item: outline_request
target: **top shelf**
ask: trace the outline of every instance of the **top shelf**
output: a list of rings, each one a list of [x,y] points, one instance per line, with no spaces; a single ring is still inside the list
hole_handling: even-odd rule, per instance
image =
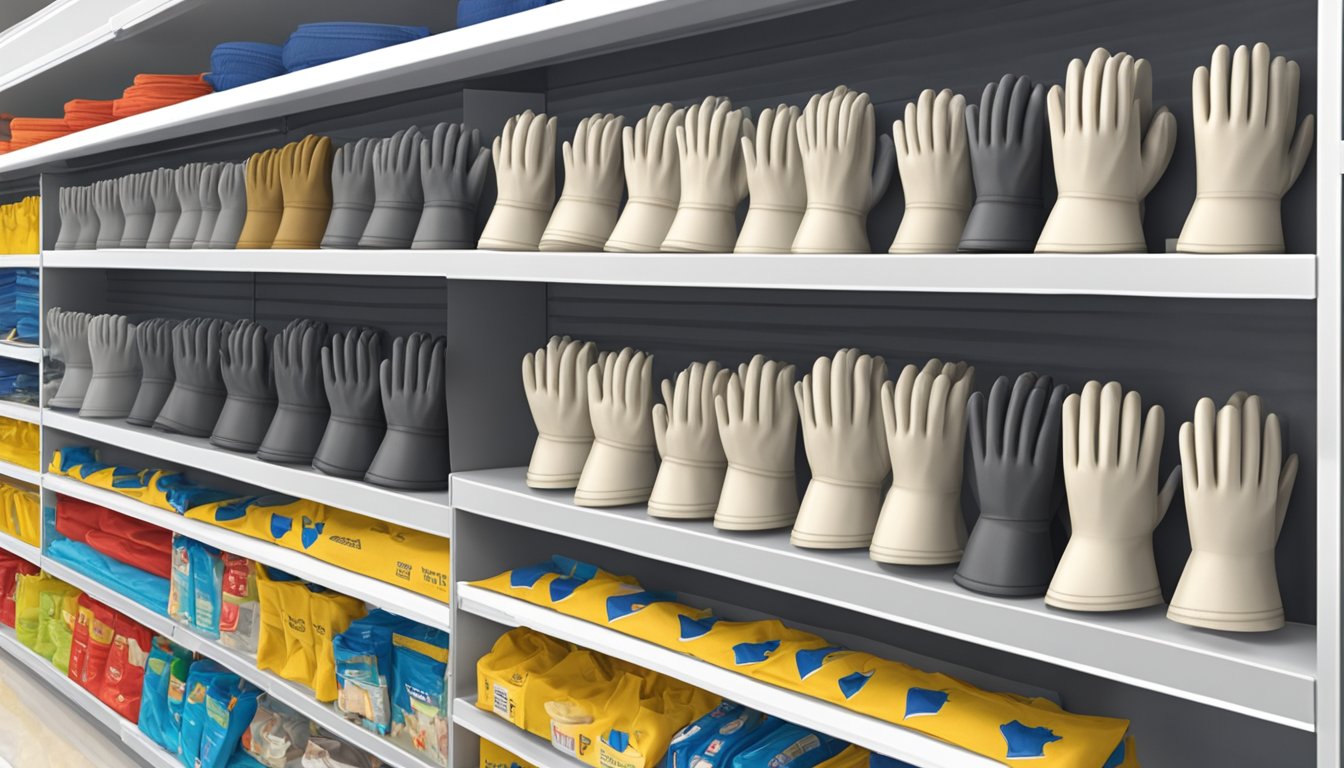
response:
[[[137,115],[0,156],[0,179],[51,170],[74,158],[153,143],[448,82],[456,82],[614,51],[836,4],[843,0],[587,0],[555,3],[518,14],[337,61]]]

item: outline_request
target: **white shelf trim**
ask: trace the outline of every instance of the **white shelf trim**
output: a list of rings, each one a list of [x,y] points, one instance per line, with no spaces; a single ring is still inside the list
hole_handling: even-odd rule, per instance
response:
[[[22,558],[32,564],[40,567],[42,563],[41,552],[40,548],[27,543],[6,533],[0,532],[0,550],[5,550]]]
[[[119,591],[50,557],[44,557],[41,564],[44,571],[61,580],[80,589],[94,598],[156,633],[170,639],[174,638],[182,628],[170,618],[142,605]]]
[[[41,362],[42,356],[42,349],[36,345],[17,342],[6,342],[0,341],[0,357],[8,358],[36,364]]]
[[[518,757],[540,768],[582,768],[588,764],[555,750],[549,743],[529,732],[517,727],[493,714],[476,708],[476,696],[459,698],[452,703],[453,720],[455,724],[507,750]]]
[[[38,268],[40,265],[40,256],[36,254],[0,254],[0,268]]]
[[[9,418],[34,424],[40,424],[40,410],[38,406],[0,399],[0,417]]]
[[[36,486],[40,484],[41,473],[35,470],[6,461],[0,460],[0,477],[13,479],[28,483]]]

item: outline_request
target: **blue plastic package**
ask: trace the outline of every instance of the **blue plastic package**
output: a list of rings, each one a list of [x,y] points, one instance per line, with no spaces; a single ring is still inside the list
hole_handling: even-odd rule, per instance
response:
[[[206,715],[197,768],[226,768],[238,747],[243,733],[250,724],[257,709],[257,701],[260,691],[218,679],[206,692]]]
[[[447,741],[448,734],[446,677],[447,665],[409,648],[397,646],[393,652],[394,676],[399,682],[393,696],[393,735],[406,735],[415,748],[441,764],[448,762]]]
[[[178,757],[184,768],[195,768],[199,755],[207,717],[206,700],[210,687],[218,683],[237,686],[241,681],[238,676],[228,672],[212,661],[204,660],[193,665],[187,679],[183,704]]]
[[[190,541],[188,548],[193,595],[192,623],[195,628],[214,639],[218,637],[223,598],[223,565],[219,551],[198,542]]]
[[[715,709],[684,727],[671,739],[664,761],[664,768],[689,768],[691,759],[701,746],[717,734],[721,725],[736,718],[745,708],[734,702],[725,700]]]
[[[137,722],[139,730],[164,749],[175,749],[176,739],[170,740],[168,734],[172,727],[171,715],[168,709],[168,687],[172,661],[174,653],[170,643],[165,638],[155,637],[145,664],[141,697],[141,707]]]
[[[47,556],[60,563],[101,583],[116,584],[119,591],[139,604],[162,615],[168,616],[169,588],[168,580],[125,564],[104,555],[86,544],[62,538],[52,540],[48,547]]]
[[[726,722],[720,723],[717,729],[694,751],[688,764],[697,768],[728,768],[736,757],[755,748],[786,723],[757,711],[748,709],[740,712]]]
[[[747,750],[739,754],[732,762],[732,768],[759,768],[766,766],[773,768],[811,768],[837,755],[849,745],[845,742],[790,723],[783,723],[767,736]]]
[[[351,635],[348,631],[333,637],[333,651],[338,687],[337,707],[348,717],[356,718],[364,728],[384,736],[390,728],[391,718],[389,680],[390,666],[379,667],[380,648],[377,639]],[[389,639],[385,649],[390,657],[391,645]]]

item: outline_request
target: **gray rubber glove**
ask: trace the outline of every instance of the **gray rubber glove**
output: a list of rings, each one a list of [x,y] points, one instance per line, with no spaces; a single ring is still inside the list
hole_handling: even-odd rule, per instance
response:
[[[99,222],[98,235],[96,239],[96,247],[100,249],[118,248],[120,245],[125,223],[121,207],[118,180],[97,181],[93,186],[93,205]]]
[[[87,313],[66,311],[54,307],[47,315],[48,328],[55,329],[54,340],[58,342],[60,354],[56,356],[64,363],[64,374],[57,392],[48,403],[49,407],[65,409],[77,409],[81,407],[92,376],[92,367],[88,339],[88,325],[93,316]]]
[[[330,412],[323,384],[320,360],[322,347],[326,340],[327,328],[323,322],[306,319],[295,319],[275,338],[272,347],[272,366],[278,398],[278,408],[257,452],[258,459],[276,463],[311,464],[329,419]]]
[[[201,219],[200,185],[201,186],[204,163],[188,163],[175,171],[174,183],[179,202],[180,214],[170,239],[170,247],[177,249],[192,248]]]
[[[145,247],[159,249],[168,248],[181,213],[181,209],[176,187],[176,174],[172,169],[160,168],[152,172],[150,183],[150,191],[154,206],[154,218]]]
[[[372,151],[372,162],[375,196],[372,212],[359,243],[359,247],[376,248],[408,248],[412,243],[424,205],[420,168],[420,150],[422,135],[417,128],[412,127],[398,132],[388,139],[384,139]]]
[[[345,334],[337,333],[321,351],[323,382],[331,413],[312,465],[326,474],[355,479],[364,477],[384,437],[386,427],[380,395],[381,338],[378,331],[365,328],[353,328]]]
[[[80,250],[91,250],[96,247],[100,226],[98,217],[94,207],[94,192],[95,184],[81,187],[75,199],[75,211],[79,224],[77,241],[75,247]]]
[[[249,320],[235,322],[224,338],[220,353],[221,376],[228,394],[210,439],[211,444],[231,450],[252,453],[258,449],[273,418],[277,405],[277,396],[270,364],[268,333],[264,326]]]
[[[980,391],[970,397],[968,428],[972,471],[971,486],[980,512],[953,580],[968,590],[1000,596],[1036,596],[1045,594],[1056,564],[1051,542],[1050,527],[1062,497],[1060,475],[1061,408],[1067,389],[1064,385],[1053,386],[1051,377],[1030,372],[1020,375],[1010,389],[1008,377],[998,377],[987,400]]]
[[[443,337],[431,338],[428,334],[416,333],[395,340],[391,359],[383,361],[380,368],[381,397],[387,424],[387,432],[365,477],[368,482],[387,487],[420,491],[442,490],[446,488],[449,474],[448,431],[444,385],[444,360],[447,340]]]
[[[209,249],[230,249],[235,248],[242,231],[247,213],[246,186],[246,162],[226,164],[221,168],[218,189],[220,204],[220,211],[209,239]]]
[[[77,203],[76,199],[82,188],[76,187],[63,187],[59,190],[58,201],[58,207],[60,218],[60,229],[54,246],[55,250],[70,250],[75,248],[79,238],[80,223],[76,211]]]
[[[479,132],[462,124],[439,123],[434,129],[432,137],[423,141],[420,150],[420,174],[423,191],[423,210],[411,246],[416,249],[470,249],[476,247],[475,222],[477,206],[491,165],[490,149],[481,147]]]
[[[122,232],[120,248],[145,248],[147,243],[155,215],[154,203],[151,192],[152,171],[125,176],[120,179],[119,189],[125,226]]]
[[[380,141],[366,138],[345,145],[337,150],[333,159],[333,208],[321,245],[325,248],[355,248],[365,230],[374,206],[375,194],[372,159],[373,149]]]
[[[986,85],[980,104],[966,106],[966,123],[973,180],[976,196],[958,247],[958,251],[1032,252],[1044,223],[1041,179],[1043,162],[1045,122],[1045,86],[1022,76],[1004,75],[1000,82]]]
[[[196,437],[207,437],[212,433],[227,395],[220,372],[220,345],[231,324],[215,318],[191,318],[174,328],[172,334],[173,360],[175,379],[173,387],[154,423],[154,428]]]
[[[198,191],[198,196],[200,211],[200,219],[190,247],[194,249],[204,249],[210,247],[209,243],[220,214],[221,204],[219,190],[220,176],[227,164],[223,163],[205,164],[202,168]]]
[[[109,315],[93,316],[88,325],[88,336],[92,367],[92,377],[80,410],[80,417],[103,418],[124,418],[130,414],[139,389],[142,372],[137,344],[136,327],[124,315]]]
[[[153,425],[173,387],[175,379],[173,361],[172,334],[177,322],[162,318],[155,318],[138,324],[136,329],[137,345],[142,371],[142,378],[131,411],[126,420],[130,424],[147,427]]]

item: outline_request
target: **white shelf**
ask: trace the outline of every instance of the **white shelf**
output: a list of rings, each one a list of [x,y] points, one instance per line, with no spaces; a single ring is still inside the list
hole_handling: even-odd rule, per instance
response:
[[[216,448],[203,438],[186,437],[128,425],[119,420],[98,420],[82,418],[72,413],[44,408],[44,426],[84,437],[90,440],[199,469],[277,492],[331,505],[372,518],[383,520],[445,537],[450,535],[450,509],[448,492],[406,492],[383,488],[372,484],[325,475],[310,467],[263,462],[254,456]]]
[[[518,757],[540,768],[581,768],[587,764],[575,758],[561,753],[544,740],[500,718],[492,713],[476,708],[476,696],[466,698],[458,698],[452,704],[453,720],[455,724],[507,750]]]
[[[41,472],[6,461],[0,460],[0,478],[8,478],[17,480],[37,486],[40,482]]]
[[[123,513],[130,517],[173,531],[222,550],[277,568],[308,581],[323,585],[343,593],[366,601],[407,618],[449,631],[451,611],[448,604],[372,578],[346,570],[296,551],[151,506],[114,492],[92,486],[69,477],[49,474],[43,477],[45,489]]]
[[[41,362],[42,350],[36,345],[19,342],[0,341],[0,357],[8,358],[36,364]]]
[[[0,625],[0,649],[34,673],[52,688],[59,692],[89,714],[95,720],[113,732],[120,734],[122,725],[128,722],[76,682],[58,670],[47,660],[42,658],[18,641],[13,629],[7,626]]]
[[[664,521],[648,517],[643,507],[599,509],[575,507],[570,492],[539,492],[526,488],[522,467],[454,474],[453,503],[460,510],[771,588],[914,627],[1311,732],[1315,727],[1316,627],[1294,623],[1272,634],[1238,635],[1201,631],[1167,620],[1162,607],[1101,616],[1048,609],[1040,598],[1003,599],[962,590],[951,579],[952,568],[888,567],[872,562],[865,551],[800,550],[789,543],[788,530],[737,535],[716,530],[709,521]]]
[[[1213,298],[1312,299],[1316,294],[1316,258],[1314,254],[1243,255],[1237,254],[955,254],[899,255],[888,254],[814,255],[556,253],[480,251],[352,250],[245,250],[203,251],[172,250],[118,250],[110,251],[46,251],[45,268],[100,268],[417,276],[438,276],[452,279],[692,287],[1095,295]]]
[[[169,753],[156,743],[140,730],[137,725],[129,722],[123,722],[120,735],[125,746],[132,752],[153,768],[183,768],[177,756]]]
[[[38,406],[0,399],[0,417],[4,417],[35,424],[40,424],[40,410]]]
[[[134,147],[448,82],[458,82],[657,42],[834,4],[843,0],[586,0],[556,3],[522,13],[355,56],[133,116],[0,156],[0,177],[30,175],[73,158]]]
[[[562,640],[663,673],[736,702],[890,756],[927,768],[970,768],[1000,766],[998,762],[918,732],[837,706],[813,697],[777,687],[645,641],[514,598],[462,583],[457,588],[458,608],[507,626],[524,626]]]
[[[167,616],[159,613],[133,600],[112,587],[47,556],[42,558],[41,566],[45,572],[81,590],[109,607],[130,618],[159,635],[174,639],[184,629]]]
[[[40,548],[27,543],[6,533],[0,532],[0,549],[20,557],[32,564],[41,566],[42,560]]]
[[[7,268],[38,268],[40,265],[40,257],[36,254],[22,254],[12,255],[0,255],[0,269]]]

